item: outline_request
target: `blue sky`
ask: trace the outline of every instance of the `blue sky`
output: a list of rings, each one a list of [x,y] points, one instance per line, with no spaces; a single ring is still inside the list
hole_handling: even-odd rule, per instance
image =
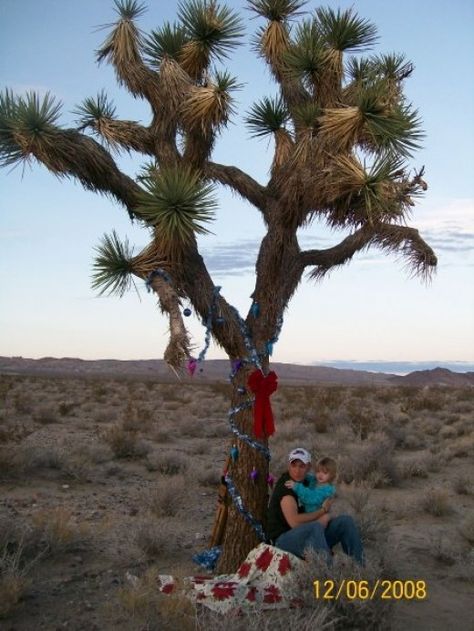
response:
[[[424,146],[411,161],[413,169],[425,165],[429,190],[414,211],[410,224],[420,229],[439,257],[439,268],[430,285],[410,277],[401,261],[372,249],[318,284],[304,280],[286,313],[284,327],[273,358],[278,361],[307,363],[334,359],[410,361],[433,360],[470,361],[474,360],[474,293],[472,289],[474,229],[473,143],[474,9],[471,1],[368,1],[328,3],[341,9],[354,5],[359,15],[370,19],[378,26],[379,40],[376,52],[403,52],[416,68],[406,85],[407,97],[419,108],[426,134]],[[89,286],[94,250],[102,235],[114,229],[140,248],[147,242],[143,231],[130,225],[126,212],[106,198],[89,193],[72,181],[57,179],[36,163],[31,167],[0,170],[0,355],[135,359],[161,357],[166,343],[167,323],[157,308],[155,298],[139,285],[140,300],[133,290],[124,298],[98,297]],[[22,93],[33,88],[42,94],[49,91],[63,103],[61,123],[66,127],[74,124],[73,108],[85,98],[103,89],[111,96],[121,117],[148,123],[148,107],[117,87],[111,67],[96,65],[94,53],[108,32],[96,28],[114,20],[113,1],[1,0],[0,5],[0,85]],[[264,226],[255,210],[227,192],[220,191],[220,211],[211,229],[216,234],[200,239],[203,255],[222,294],[244,314],[249,307],[253,283],[252,269]],[[252,103],[263,96],[276,94],[266,69],[246,46],[235,53],[227,65],[245,86],[236,96],[238,114],[216,145],[214,160],[238,165],[264,184],[271,159],[272,144],[251,139],[240,121]],[[170,0],[165,3],[153,2],[139,24],[145,32],[174,17],[177,3]],[[317,222],[300,235],[302,245],[331,246],[346,234],[331,232]],[[139,156],[118,158],[121,168],[133,175],[140,167]],[[188,318],[196,347],[203,345],[204,332],[195,318]],[[248,41],[260,22],[244,9]],[[223,357],[222,351],[211,347],[208,357]],[[246,2],[229,2],[233,8],[243,8]],[[319,5],[310,1],[308,10]]]

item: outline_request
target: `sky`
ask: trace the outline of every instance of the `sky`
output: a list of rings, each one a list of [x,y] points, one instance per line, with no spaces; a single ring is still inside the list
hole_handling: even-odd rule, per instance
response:
[[[406,85],[407,98],[419,109],[426,135],[423,146],[409,163],[414,170],[424,165],[429,189],[414,210],[410,223],[434,249],[439,259],[438,270],[429,284],[411,276],[401,260],[374,250],[355,256],[351,264],[338,269],[317,284],[305,278],[285,313],[285,323],[272,359],[279,362],[314,363],[335,360],[431,361],[472,362],[474,358],[474,294],[473,290],[474,188],[472,147],[474,142],[474,42],[474,4],[469,0],[344,1],[327,3],[343,9],[353,5],[360,16],[370,19],[378,28],[379,41],[372,52],[403,52],[416,68]],[[123,298],[100,296],[90,288],[94,249],[104,234],[115,229],[121,238],[128,237],[138,252],[146,243],[146,233],[137,225],[132,226],[124,209],[107,198],[87,191],[72,180],[59,180],[36,162],[30,166],[0,169],[0,356],[142,359],[161,358],[167,341],[168,322],[142,283]],[[104,89],[113,100],[120,118],[149,123],[149,107],[117,86],[111,66],[96,64],[94,53],[108,33],[100,27],[115,20],[112,0],[0,0],[0,89],[9,88],[20,94],[32,89],[43,95],[48,91],[63,103],[60,123],[65,127],[75,126],[74,108],[84,99]],[[257,210],[223,189],[218,190],[220,205],[211,235],[199,239],[200,249],[222,295],[245,315],[251,304],[254,262],[264,227]],[[216,162],[238,165],[264,185],[273,151],[272,143],[251,138],[241,121],[254,101],[277,93],[267,70],[246,45],[237,50],[225,66],[245,85],[236,95],[237,114],[217,142],[213,157]],[[339,242],[347,233],[329,231],[322,223],[314,223],[299,235],[302,247],[328,247]],[[175,17],[177,2],[152,2],[138,25],[146,32]],[[242,12],[248,40],[262,22],[245,9],[245,1],[226,3]],[[141,168],[141,156],[135,155],[116,158],[121,169],[132,176]],[[186,319],[198,352],[204,344],[204,331],[196,317]],[[225,358],[223,351],[211,345],[208,358]],[[308,2],[305,9],[312,11],[319,3]]]

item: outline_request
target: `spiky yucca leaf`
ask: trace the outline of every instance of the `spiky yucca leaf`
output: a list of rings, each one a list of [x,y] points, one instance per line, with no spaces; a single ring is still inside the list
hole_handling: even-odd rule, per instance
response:
[[[307,88],[313,90],[319,86],[325,58],[325,47],[320,33],[314,20],[305,20],[298,25],[289,50],[284,54],[285,70],[292,78],[303,81]]]
[[[381,112],[361,109],[365,122],[364,127],[365,143],[367,147],[379,152],[391,151],[405,157],[411,156],[415,150],[420,148],[424,134],[421,129],[421,121],[416,110],[411,110],[409,106],[400,105]]]
[[[101,295],[106,293],[110,294],[114,294],[122,297],[129,288],[132,282],[132,275],[133,271],[132,266],[133,250],[130,246],[128,240],[121,242],[115,231],[110,235],[105,234],[99,246],[95,247],[96,255],[93,267],[92,285],[93,289],[98,290]]]
[[[213,130],[217,130],[228,122],[229,118],[234,112],[232,104],[233,102],[230,92],[241,87],[234,78],[226,71],[224,72],[217,72],[214,81],[203,87],[195,87],[191,88],[189,95],[182,105],[181,109],[183,124],[189,129],[201,129],[206,135]]]
[[[273,73],[277,76],[281,69],[283,57],[288,50],[290,43],[289,32],[286,23],[274,20],[268,23],[266,27],[259,29],[256,35],[253,39],[253,48],[271,67]]]
[[[293,118],[296,128],[310,128],[315,131],[319,128],[320,124],[319,118],[322,116],[323,112],[322,108],[318,104],[311,101],[307,101],[293,108]]]
[[[160,67],[164,57],[169,57],[178,61],[181,50],[188,41],[185,28],[176,23],[171,24],[167,21],[161,28],[151,31],[150,35],[145,39],[144,46],[144,52],[150,65],[158,69]]]
[[[316,155],[319,149],[319,143],[314,142],[320,128],[320,118],[322,111],[318,104],[312,101],[308,101],[294,108],[292,113],[295,129],[295,141],[294,150],[291,159],[294,168],[299,168],[304,165],[308,166],[310,163],[314,167],[317,159]]]
[[[253,105],[245,119],[245,121],[251,132],[251,137],[262,137],[273,134],[284,127],[289,118],[289,114],[282,99],[278,97],[273,98],[269,97],[265,97]]]
[[[295,17],[301,13],[300,9],[306,4],[306,0],[247,0],[247,4],[252,11],[265,18],[271,21],[284,21]]]
[[[189,0],[179,4],[178,15],[185,32],[189,40],[183,47],[180,53],[180,61],[184,69],[194,78],[199,79],[202,72],[206,69],[213,58],[219,60],[228,56],[229,52],[237,46],[243,34],[241,17],[225,6],[221,6],[215,2],[206,2],[206,0]]]
[[[0,164],[4,166],[11,165],[28,159],[32,147],[37,141],[51,138],[57,128],[56,124],[60,113],[61,105],[49,92],[42,98],[35,92],[29,92],[24,96],[15,96],[11,90],[6,90],[0,94]]]
[[[339,8],[336,13],[333,9],[320,7],[316,9],[315,16],[319,29],[328,46],[333,49],[342,52],[354,52],[369,48],[375,43],[377,39],[375,26],[365,19],[359,18],[352,8],[342,11]]]
[[[76,120],[79,129],[84,129],[88,127],[94,128],[101,119],[106,119],[111,120],[115,119],[115,115],[116,109],[113,103],[108,98],[104,90],[98,93],[97,98],[91,97],[87,98],[72,112],[80,117]]]
[[[217,207],[217,202],[213,195],[213,185],[205,184],[198,175],[189,168],[175,168],[161,169],[155,176],[144,179],[144,191],[139,200],[139,204],[136,210],[137,215],[149,225],[155,228],[159,241],[164,253],[172,257],[180,254],[193,239],[195,234],[204,234],[210,232],[203,226],[213,219],[214,211]]]
[[[405,54],[391,53],[393,54],[383,54],[371,57],[370,61],[373,71],[386,78],[396,81],[401,81],[412,74],[414,67],[412,63],[406,60]]]
[[[328,215],[328,221],[333,226],[372,224],[377,221],[387,220],[391,221],[403,217],[407,209],[407,204],[400,192],[400,186],[405,175],[403,158],[387,154],[377,158],[368,170],[353,156],[347,156],[343,155],[333,158],[325,173],[323,194],[327,204],[333,207],[333,212]]]
[[[144,4],[140,4],[137,0],[114,0],[116,14],[117,12],[122,20],[131,20],[135,19],[139,17],[146,12],[146,7]]]
[[[362,132],[364,121],[363,115],[358,107],[343,107],[339,108],[328,108],[324,110],[324,114],[320,119],[320,135],[321,143],[333,154],[350,151],[360,136]]]

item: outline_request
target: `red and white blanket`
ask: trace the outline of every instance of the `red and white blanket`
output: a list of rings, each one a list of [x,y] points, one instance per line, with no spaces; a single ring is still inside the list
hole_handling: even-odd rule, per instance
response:
[[[192,601],[203,605],[216,612],[225,613],[231,611],[247,609],[258,604],[260,608],[274,609],[300,606],[301,602],[298,596],[298,589],[292,575],[295,568],[303,562],[300,558],[269,545],[263,543],[250,552],[246,559],[234,574],[211,577],[190,577],[185,580],[186,587],[185,592]],[[176,584],[172,576],[166,575],[159,575],[159,589],[164,593],[171,593],[175,591]]]

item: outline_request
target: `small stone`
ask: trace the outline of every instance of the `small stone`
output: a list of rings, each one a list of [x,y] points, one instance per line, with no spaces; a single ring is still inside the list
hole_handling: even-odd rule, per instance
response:
[[[71,487],[67,484],[63,484],[62,487],[64,489],[68,489]],[[65,624],[67,624],[66,622]]]

